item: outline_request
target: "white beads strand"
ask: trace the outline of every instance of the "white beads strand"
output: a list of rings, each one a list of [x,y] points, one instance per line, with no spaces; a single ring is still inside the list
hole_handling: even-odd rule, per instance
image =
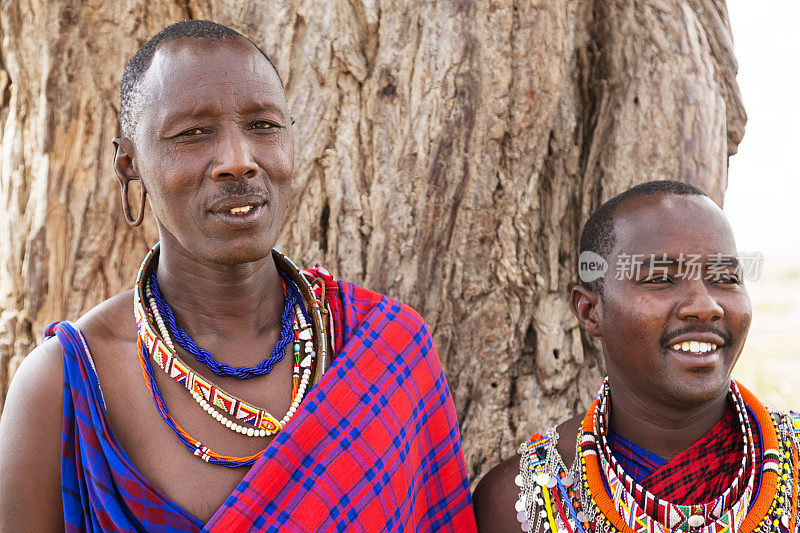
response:
[[[213,418],[229,429],[243,435],[253,437],[264,437],[276,434],[286,426],[298,409],[306,391],[310,378],[312,362],[316,355],[313,349],[313,343],[311,329],[304,317],[300,306],[295,304],[295,320],[299,322],[301,331],[300,339],[305,341],[304,351],[306,355],[301,364],[304,369],[296,394],[286,414],[278,424],[277,428],[271,431],[243,426],[229,419],[221,413],[197,391],[190,391],[197,404]],[[168,330],[161,316],[152,294],[149,281],[145,288],[149,308],[152,313],[162,339],[175,357],[177,357],[175,348]]]

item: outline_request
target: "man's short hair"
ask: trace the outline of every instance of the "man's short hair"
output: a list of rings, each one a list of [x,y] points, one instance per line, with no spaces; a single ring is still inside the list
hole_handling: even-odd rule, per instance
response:
[[[579,254],[589,250],[603,257],[607,263],[611,265],[610,255],[616,244],[616,237],[614,229],[616,212],[622,204],[631,199],[644,196],[665,195],[692,195],[709,196],[699,189],[687,183],[669,180],[657,180],[643,183],[635,186],[611,198],[594,211],[585,224],[581,233]],[[593,281],[588,282],[580,281],[586,288],[597,291],[602,295],[603,289],[603,276]]]
[[[139,49],[126,65],[122,78],[120,90],[120,104],[119,117],[122,136],[132,139],[138,118],[138,111],[142,104],[140,86],[143,76],[150,66],[154,55],[159,45],[165,42],[182,38],[193,38],[210,41],[220,41],[230,38],[240,37],[245,39],[253,45],[266,59],[275,71],[283,88],[283,83],[274,65],[268,55],[258,46],[249,39],[233,29],[217,23],[205,20],[185,20],[173,24],[164,28],[143,45]]]

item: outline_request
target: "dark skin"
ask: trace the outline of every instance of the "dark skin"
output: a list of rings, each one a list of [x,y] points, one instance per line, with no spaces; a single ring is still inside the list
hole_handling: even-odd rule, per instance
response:
[[[293,159],[291,122],[284,94],[275,71],[261,54],[245,39],[231,38],[217,43],[185,38],[161,44],[141,85],[147,105],[142,108],[133,139],[115,138],[115,169],[121,177],[143,180],[157,221],[162,245],[157,277],[164,298],[171,304],[178,322],[200,346],[213,353],[216,359],[234,366],[252,366],[266,357],[280,336],[283,290],[271,253],[284,219],[290,196]],[[105,301],[77,321],[94,358],[108,412],[110,428],[133,463],[152,485],[201,521],[208,521],[249,470],[245,467],[231,469],[203,462],[192,456],[161,418],[143,379],[136,347],[137,332],[132,307],[132,290]],[[0,426],[0,531],[54,531],[63,529],[60,480],[61,417],[63,390],[62,346],[50,339],[28,355],[12,381]],[[171,416],[191,434],[219,453],[241,457],[261,452],[272,439],[246,437],[230,431],[203,412],[180,385],[156,368],[155,377]],[[246,380],[216,376],[178,346],[178,353],[185,362],[227,391],[263,407],[280,420],[290,405],[292,357],[285,357],[270,374]],[[231,208],[251,206],[245,215],[230,213]]]
[[[707,434],[726,412],[731,371],[742,350],[751,319],[751,307],[743,282],[733,267],[710,271],[709,266],[718,255],[736,256],[736,247],[730,227],[723,213],[710,199],[700,196],[657,195],[631,199],[619,208],[614,225],[616,241],[602,295],[579,285],[572,289],[571,304],[580,326],[591,335],[601,339],[612,395],[612,425],[622,436],[668,460]],[[519,457],[515,456],[501,463],[482,478],[472,499],[480,532],[520,531],[514,506],[520,492],[513,479],[519,472]],[[698,254],[702,257],[703,271],[701,276],[687,276],[680,273],[677,263],[650,271],[648,263],[635,277],[613,275],[620,253],[676,257]],[[577,434],[583,414],[558,425],[560,439],[557,448],[567,466],[574,460]],[[672,349],[673,344],[692,340],[718,344],[717,350],[704,354],[686,354]]]

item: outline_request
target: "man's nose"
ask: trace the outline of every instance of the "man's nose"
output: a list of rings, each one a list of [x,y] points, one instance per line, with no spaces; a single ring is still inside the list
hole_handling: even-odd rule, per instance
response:
[[[702,322],[718,320],[724,316],[724,310],[710,290],[704,279],[685,281],[685,295],[678,308],[677,313],[678,318],[685,320],[692,318]]]
[[[212,178],[219,181],[247,179],[256,175],[258,167],[252,155],[250,143],[245,134],[238,126],[221,129],[216,147],[216,156],[212,168]]]

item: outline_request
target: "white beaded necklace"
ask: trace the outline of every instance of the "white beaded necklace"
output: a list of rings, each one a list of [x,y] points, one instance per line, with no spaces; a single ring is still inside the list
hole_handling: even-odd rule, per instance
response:
[[[304,341],[304,348],[305,356],[300,364],[303,369],[303,373],[296,393],[286,414],[278,423],[276,428],[272,431],[243,426],[228,418],[220,412],[198,392],[191,391],[192,396],[202,409],[221,424],[235,432],[244,435],[254,437],[264,437],[276,434],[289,422],[299,407],[307,388],[310,379],[312,363],[315,355],[313,348],[313,341],[310,327],[305,318],[299,305],[295,304],[295,322],[292,329],[299,330],[299,340]],[[159,312],[148,281],[145,288],[147,303],[155,321],[163,341],[172,353],[173,357],[178,358],[171,336]]]

